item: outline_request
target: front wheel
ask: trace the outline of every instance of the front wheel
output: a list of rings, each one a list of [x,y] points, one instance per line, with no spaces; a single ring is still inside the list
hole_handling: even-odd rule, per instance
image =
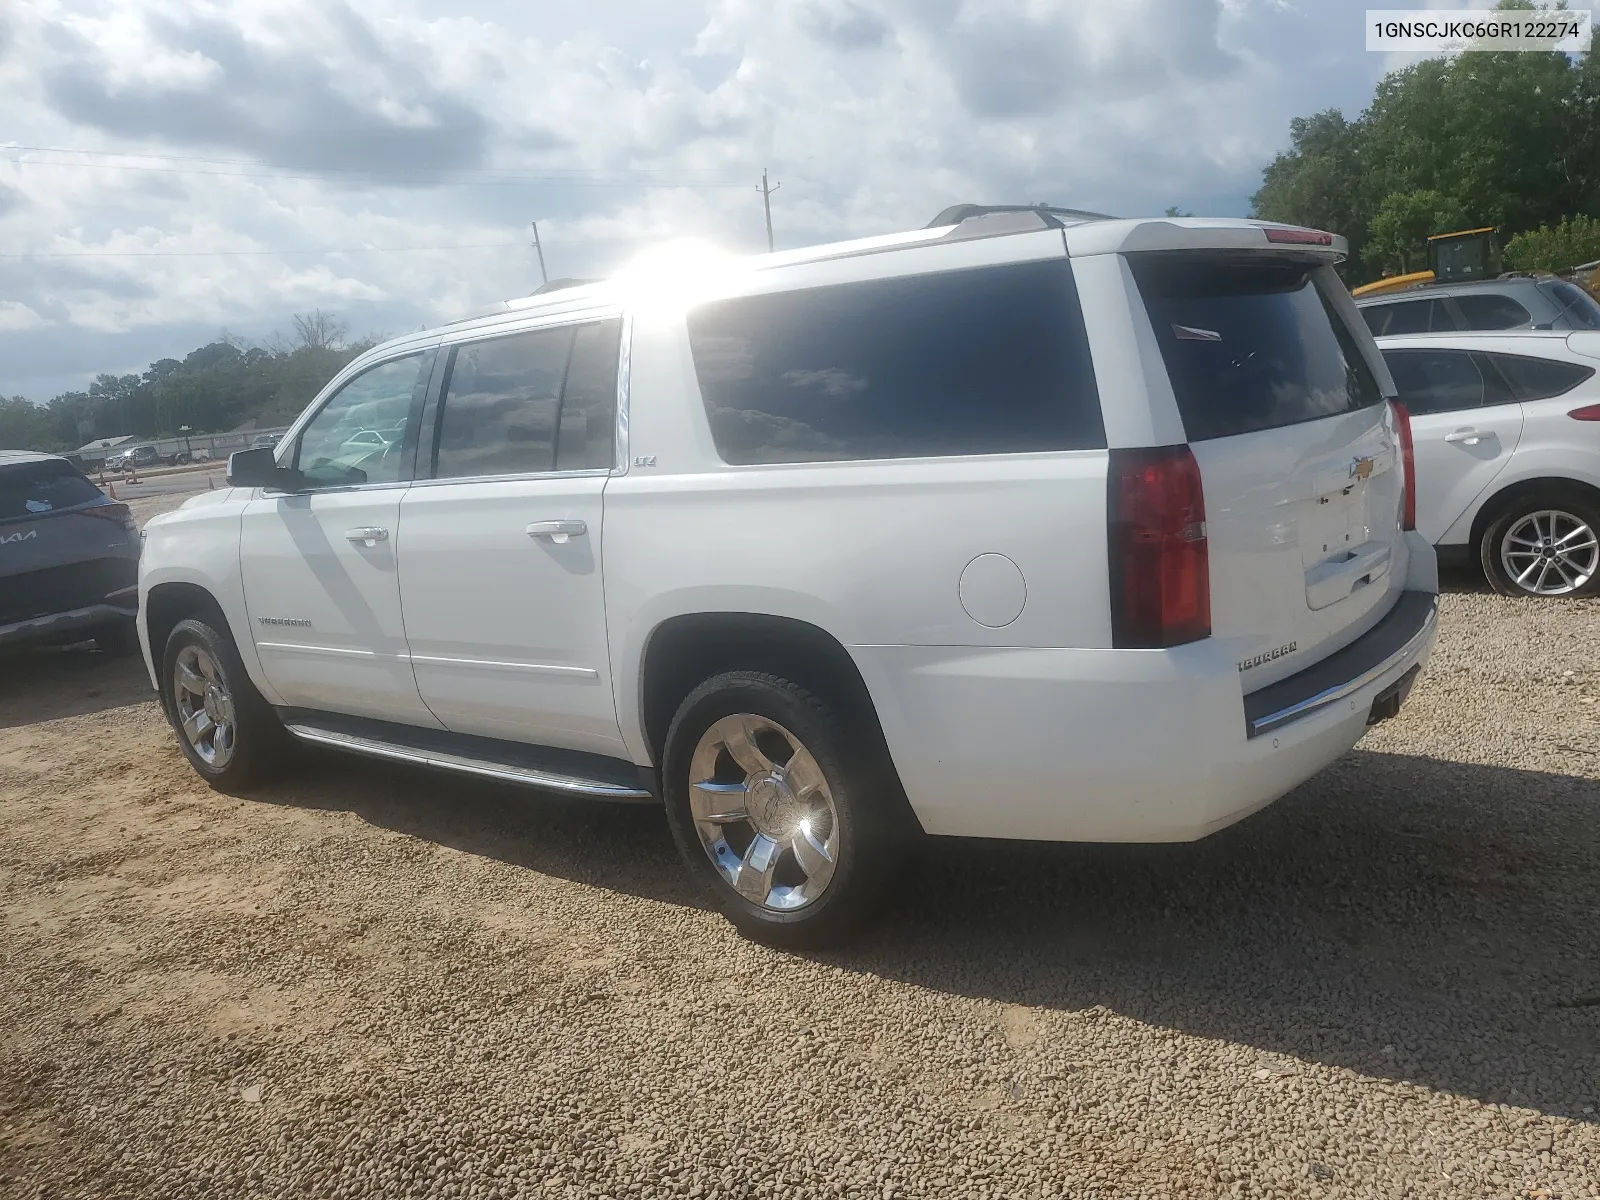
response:
[[[230,635],[199,618],[180,621],[169,635],[162,659],[163,702],[181,749],[197,772],[215,789],[226,792],[245,790],[268,779],[281,765],[286,736],[275,714],[248,678]]]
[[[685,699],[669,727],[663,759],[663,786],[669,823],[683,858],[725,916],[748,937],[788,948],[815,948],[841,939],[875,913],[896,876],[903,854],[903,836],[894,819],[898,781],[870,740],[852,734],[836,708],[793,682],[762,672],[734,671],[706,680]]]
[[[1584,497],[1562,492],[1551,492],[1524,497],[1490,524],[1480,541],[1480,558],[1488,582],[1500,594],[1546,598],[1595,595],[1600,588],[1600,506]]]

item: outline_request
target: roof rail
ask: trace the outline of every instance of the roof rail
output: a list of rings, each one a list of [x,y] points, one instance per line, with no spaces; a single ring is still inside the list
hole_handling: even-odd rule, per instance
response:
[[[949,225],[956,225],[971,218],[998,214],[1037,214],[1047,227],[1092,220],[1115,219],[1108,214],[1042,204],[1028,205],[984,205],[972,203],[964,203],[948,207],[940,212],[925,228],[933,228]]]

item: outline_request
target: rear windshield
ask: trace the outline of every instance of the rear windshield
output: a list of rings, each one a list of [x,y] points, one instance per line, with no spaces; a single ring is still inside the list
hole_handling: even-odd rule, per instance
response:
[[[79,505],[100,498],[102,494],[96,486],[68,463],[45,460],[0,467],[0,521],[33,516]]]
[[[1129,255],[1131,268],[1151,319],[1190,442],[1309,422],[1381,403],[1381,392],[1349,329],[1335,311],[1314,276],[1315,265],[1264,256],[1226,256],[1192,253]]]

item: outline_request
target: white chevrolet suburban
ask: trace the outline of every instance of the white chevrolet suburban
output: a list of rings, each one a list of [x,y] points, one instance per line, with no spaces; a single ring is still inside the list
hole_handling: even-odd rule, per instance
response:
[[[1344,240],[1317,231],[1230,219],[1111,220],[1059,210],[961,207],[920,231],[740,260],[693,256],[504,305],[496,313],[391,341],[359,357],[326,387],[276,447],[235,453],[224,489],[150,522],[140,570],[140,633],[150,673],[186,756],[215,787],[245,787],[279,764],[288,739],[601,799],[662,802],[683,857],[736,926],[778,944],[816,944],[844,933],[879,901],[911,836],[928,834],[1078,842],[1198,839],[1257,810],[1335,760],[1403,700],[1433,644],[1438,599],[1434,551],[1413,527],[1408,422],[1374,342],[1333,270]]]

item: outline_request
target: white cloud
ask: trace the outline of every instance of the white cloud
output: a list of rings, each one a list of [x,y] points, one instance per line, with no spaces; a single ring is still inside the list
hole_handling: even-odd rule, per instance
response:
[[[355,328],[403,330],[529,290],[538,280],[526,222],[538,218],[552,275],[603,274],[663,238],[701,235],[742,251],[765,245],[757,183],[763,165],[782,183],[774,208],[780,246],[917,226],[956,200],[1042,200],[1119,212],[1241,211],[1293,116],[1364,99],[1381,64],[1364,55],[1358,7],[1282,0],[1129,0],[1116,4],[1023,0],[591,0],[584,6],[529,6],[495,0],[42,0],[0,12],[0,87],[14,144],[188,157],[91,158],[0,147],[0,255],[52,254],[0,260],[0,393],[47,395],[106,368],[185,351],[217,328],[262,334],[308,307],[340,310]],[[439,248],[481,249],[205,257],[201,251]]]

